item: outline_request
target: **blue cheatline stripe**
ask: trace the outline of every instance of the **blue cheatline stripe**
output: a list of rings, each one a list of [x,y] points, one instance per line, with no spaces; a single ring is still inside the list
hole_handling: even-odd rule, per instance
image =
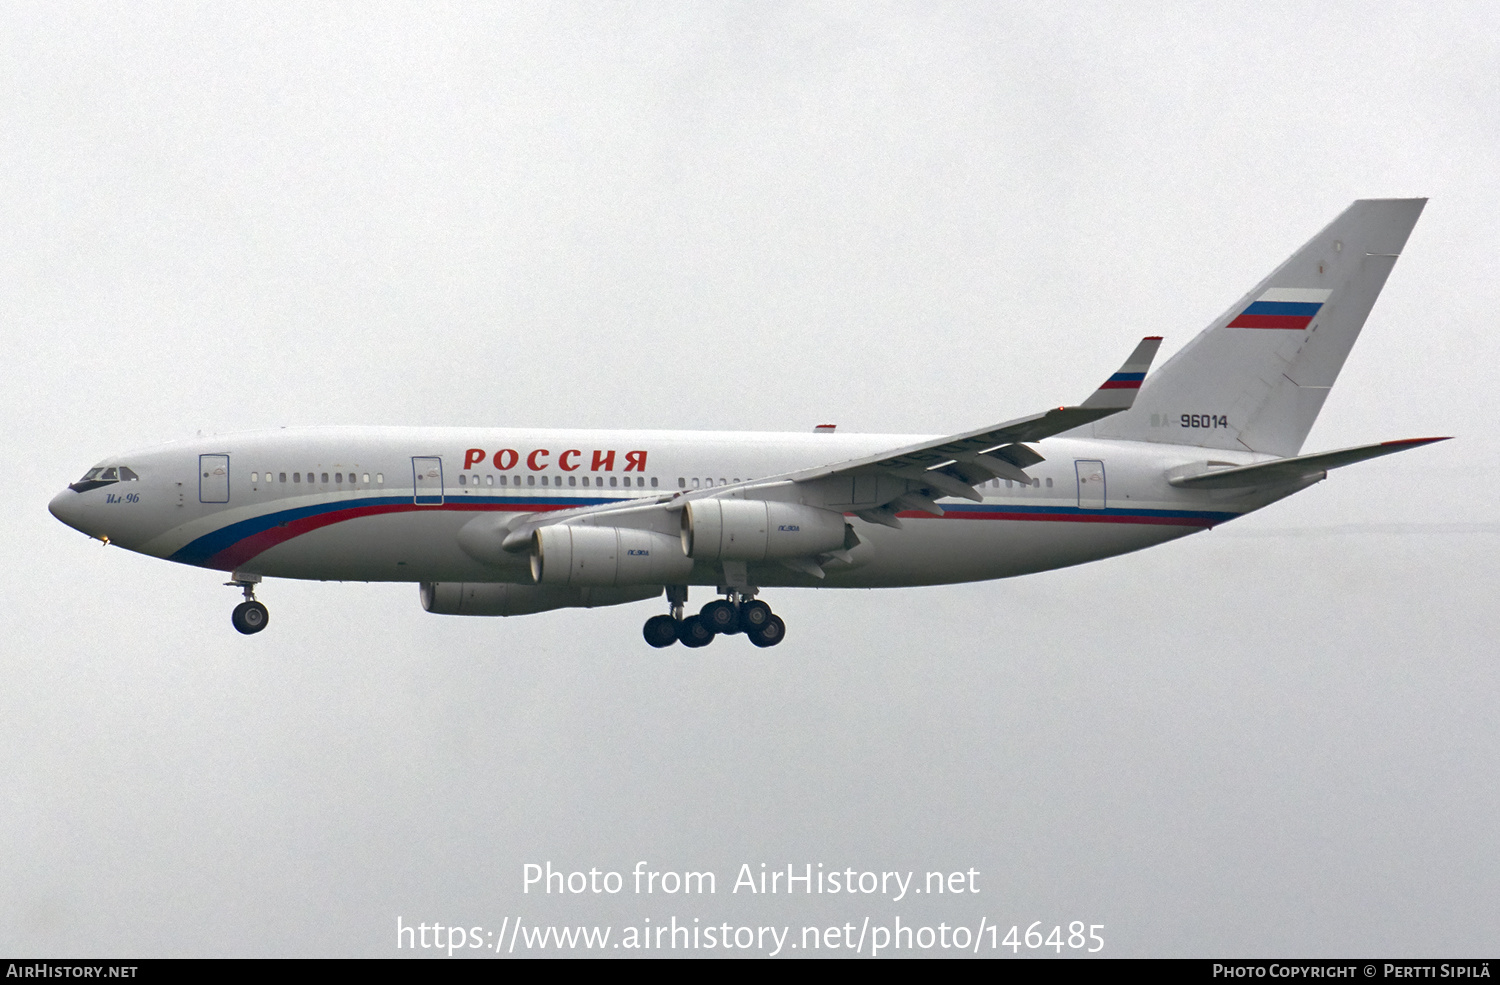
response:
[[[344,499],[280,510],[232,523],[195,539],[172,554],[168,560],[197,564],[245,539],[274,527],[310,517],[346,511],[421,505],[413,502],[411,494],[402,496]],[[598,505],[622,501],[617,498],[597,497],[557,498],[484,496],[447,496],[442,506],[428,505],[426,509],[458,507],[477,508],[514,507],[516,511],[530,512],[548,508],[571,508]]]
[[[1112,375],[1109,379],[1110,382],[1131,381],[1142,381],[1146,374],[1143,372],[1121,372]]]
[[[1072,506],[1039,506],[1002,503],[986,504],[959,504],[951,505],[944,503],[943,508],[946,514],[965,513],[983,514],[1000,512],[1018,514],[1073,515],[1083,517],[1096,517],[1107,516],[1199,520],[1222,522],[1237,518],[1243,514],[1232,512],[1127,508],[1113,508],[1091,509]]]
[[[1241,314],[1310,317],[1316,315],[1322,306],[1319,302],[1256,301],[1247,307]]]

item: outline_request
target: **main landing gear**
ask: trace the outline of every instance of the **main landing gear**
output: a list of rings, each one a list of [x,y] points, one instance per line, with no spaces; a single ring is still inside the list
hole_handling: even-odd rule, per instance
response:
[[[759,648],[778,645],[785,636],[785,623],[767,604],[738,591],[730,592],[728,597],[708,602],[696,615],[683,617],[687,594],[685,586],[668,586],[668,596],[672,606],[672,614],[655,616],[647,620],[643,628],[644,639],[653,647],[665,648],[678,641],[690,648],[706,646],[718,635],[733,635],[743,633]]]
[[[254,598],[254,586],[262,579],[257,575],[243,575],[237,572],[226,585],[243,589],[245,600],[235,607],[232,613],[231,620],[234,627],[238,632],[248,635],[257,633],[265,628],[269,620],[268,608]]]

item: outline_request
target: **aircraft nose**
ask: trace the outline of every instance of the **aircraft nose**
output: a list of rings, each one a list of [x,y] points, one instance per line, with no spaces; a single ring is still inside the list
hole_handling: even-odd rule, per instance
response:
[[[70,489],[65,489],[54,497],[49,503],[48,508],[52,515],[65,524],[81,531],[86,532],[81,524],[83,512],[81,501],[81,494],[77,493]]]

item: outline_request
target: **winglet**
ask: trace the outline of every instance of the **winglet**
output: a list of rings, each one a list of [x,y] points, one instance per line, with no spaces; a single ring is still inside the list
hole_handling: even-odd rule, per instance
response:
[[[1108,379],[1087,399],[1079,406],[1089,409],[1101,409],[1124,410],[1131,406],[1161,343],[1161,337],[1145,337],[1138,345],[1119,370]]]

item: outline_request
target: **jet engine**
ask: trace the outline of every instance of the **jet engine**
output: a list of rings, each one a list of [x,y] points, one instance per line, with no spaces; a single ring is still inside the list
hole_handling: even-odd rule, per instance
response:
[[[499,583],[422,583],[420,587],[421,602],[426,611],[437,614],[481,616],[515,616],[563,608],[608,606],[649,599],[661,595],[662,586],[632,586],[617,588],[520,585]]]
[[[694,560],[754,561],[806,557],[846,548],[848,534],[842,513],[795,504],[749,500],[723,499],[692,500],[683,508],[681,524],[681,552]]]
[[[615,527],[600,527],[562,523],[539,528],[533,533],[530,560],[533,579],[539,585],[597,586],[659,585],[683,583],[691,572],[694,563],[679,550],[676,537],[654,531]]]

